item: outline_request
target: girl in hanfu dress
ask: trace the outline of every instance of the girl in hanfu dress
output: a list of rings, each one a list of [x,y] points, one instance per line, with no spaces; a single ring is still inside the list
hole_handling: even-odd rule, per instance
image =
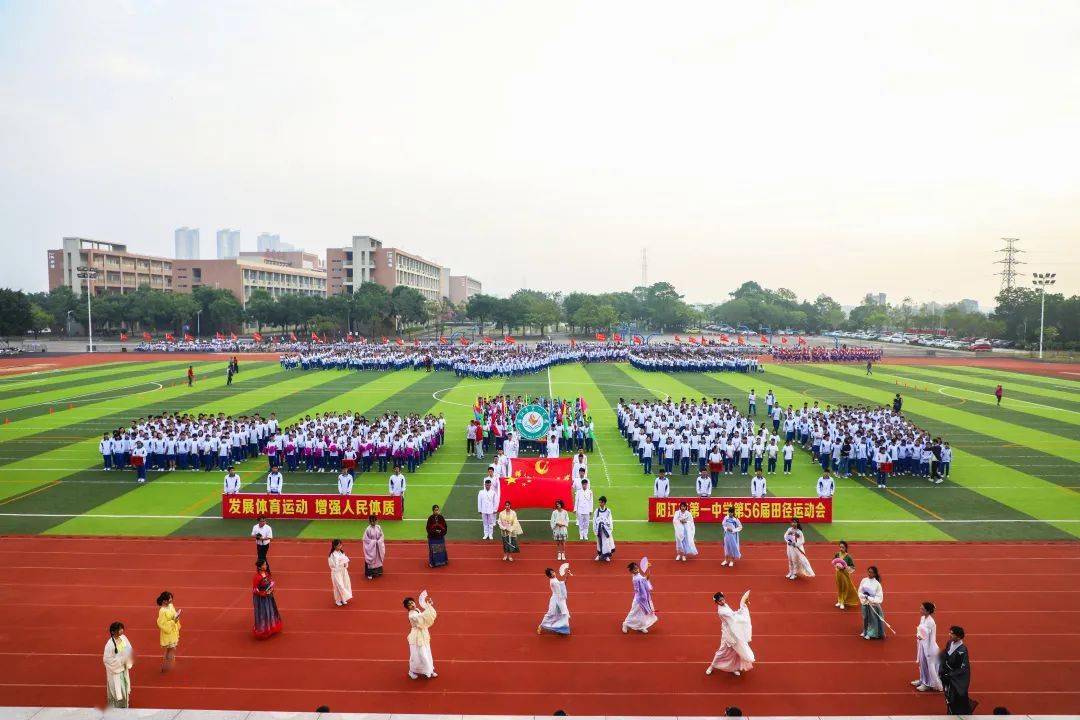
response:
[[[593,527],[597,542],[597,552],[595,560],[600,561],[610,562],[615,550],[615,543],[613,537],[613,515],[607,504],[607,497],[602,495],[599,499],[599,505],[594,514],[593,521]]]
[[[738,676],[753,667],[756,658],[750,644],[752,637],[752,626],[749,608],[749,590],[741,598],[739,611],[733,610],[727,603],[723,593],[717,592],[713,597],[722,626],[721,644],[705,673],[710,676],[715,668]]]
[[[363,544],[365,560],[365,577],[370,580],[382,576],[385,557],[385,542],[384,535],[375,515],[370,515],[369,520],[369,526],[365,531],[363,538]]]
[[[407,611],[410,628],[408,639],[410,651],[408,676],[412,679],[416,679],[422,675],[428,678],[433,678],[437,677],[434,667],[431,649],[431,641],[429,629],[434,623],[436,619],[436,612],[431,598],[425,598],[422,592],[419,603],[410,597],[404,599],[403,604]]]
[[[859,605],[859,596],[852,579],[855,566],[853,559],[848,551],[848,543],[842,539],[839,543],[839,551],[834,555],[833,564],[837,589],[837,601],[834,606],[842,610],[849,606]]]
[[[804,551],[805,537],[801,529],[801,525],[798,520],[793,519],[784,536],[788,565],[787,579],[794,580],[800,575],[814,578],[815,574]]]
[[[170,671],[175,661],[176,649],[178,645],[181,625],[179,621],[181,611],[175,609],[173,602],[173,594],[164,590],[158,597],[156,601],[159,608],[156,624],[159,629],[159,642],[163,652],[163,660],[161,668],[162,673]]]
[[[432,513],[427,520],[426,529],[428,539],[429,561],[429,567],[440,567],[448,564],[448,558],[445,539],[448,528],[447,522],[438,505],[432,505]]]
[[[922,615],[916,632],[917,646],[917,662],[919,669],[919,678],[911,683],[919,692],[934,691],[941,691],[943,686],[939,676],[939,661],[940,651],[936,639],[936,622],[933,616],[936,609],[934,603],[927,601],[922,603]]]
[[[694,542],[696,531],[695,524],[692,513],[688,509],[687,502],[681,502],[678,509],[673,515],[673,522],[676,550],[676,561],[686,561],[688,556],[695,556],[699,553]]]
[[[740,538],[740,534],[743,528],[742,523],[736,516],[734,507],[728,507],[726,516],[722,522],[722,528],[724,532],[724,558],[720,566],[727,566],[734,567],[736,560],[741,559]]]
[[[884,617],[882,608],[883,598],[883,591],[877,566],[868,566],[867,571],[867,577],[861,581],[858,590],[862,614],[863,630],[860,636],[865,639],[885,639]]]
[[[257,639],[266,639],[281,631],[283,623],[274,598],[275,584],[265,560],[256,561],[256,572],[253,579],[252,588],[254,615],[254,634]]]
[[[497,517],[497,522],[501,531],[504,554],[503,560],[513,562],[512,553],[519,553],[519,546],[516,538],[524,532],[521,526],[516,513],[513,509],[510,501],[506,501],[502,510]]]
[[[105,644],[103,655],[103,660],[106,672],[107,707],[115,708],[128,708],[130,703],[131,686],[130,671],[134,664],[133,647],[126,637],[123,622],[112,622],[109,628],[110,637]]]
[[[537,629],[538,635],[545,631],[556,634],[569,635],[570,631],[569,623],[570,615],[568,608],[566,582],[558,578],[555,571],[551,568],[545,568],[545,574],[549,580],[549,585],[552,593],[547,611]],[[566,574],[572,575],[567,568]]]
[[[632,581],[634,592],[631,608],[622,625],[622,632],[627,633],[631,629],[647,634],[650,627],[658,621],[652,599],[652,586],[645,571],[641,570],[638,563],[630,562],[627,567],[632,576]]]
[[[330,569],[330,574],[334,599],[337,606],[345,606],[353,596],[350,576],[348,571],[350,560],[343,550],[343,542],[339,539],[333,539],[328,559],[328,565]]]

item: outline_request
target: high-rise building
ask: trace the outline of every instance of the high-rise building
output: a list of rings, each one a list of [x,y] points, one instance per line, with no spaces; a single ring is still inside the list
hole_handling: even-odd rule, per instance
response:
[[[156,290],[171,291],[173,287],[173,259],[129,253],[126,245],[76,237],[65,237],[62,241],[62,248],[47,251],[49,290],[64,286],[70,287],[76,296],[81,296],[87,282],[77,277],[78,267],[90,267],[97,271],[96,276],[91,285],[93,295],[132,292],[144,285]]]
[[[964,312],[971,313],[979,312],[979,302],[974,299],[962,299],[958,304],[959,309]]]
[[[216,255],[217,259],[228,259],[238,257],[240,249],[240,235],[239,231],[226,228],[217,231],[216,238]]]
[[[189,228],[185,226],[175,230],[174,235],[174,255],[176,259],[196,259],[200,257],[199,238],[200,232],[198,228]]]
[[[468,276],[461,275],[449,276],[449,299],[452,304],[457,305],[467,302],[469,298],[482,292],[482,287],[480,282]]]
[[[256,248],[259,252],[272,251],[280,250],[280,234],[261,233],[257,236],[256,243]]]

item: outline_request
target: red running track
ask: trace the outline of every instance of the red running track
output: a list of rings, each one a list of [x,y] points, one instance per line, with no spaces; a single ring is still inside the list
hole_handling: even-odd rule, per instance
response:
[[[575,715],[716,715],[732,703],[755,715],[941,714],[945,708],[940,694],[917,694],[908,683],[916,676],[913,636],[921,600],[932,599],[938,606],[939,643],[951,623],[966,627],[973,664],[972,692],[984,712],[999,704],[1021,713],[1080,713],[1080,603],[1080,543],[947,544],[862,544],[853,548],[859,567],[877,563],[884,578],[886,616],[900,634],[881,643],[861,640],[858,610],[837,611],[828,545],[807,548],[819,577],[790,582],[780,544],[746,544],[744,561],[734,570],[719,567],[719,546],[703,543],[701,559],[676,564],[671,544],[620,543],[616,562],[594,564],[590,546],[577,544],[570,550],[575,576],[568,581],[573,636],[537,636],[534,631],[550,597],[542,569],[554,565],[550,543],[527,544],[514,564],[503,562],[495,544],[451,543],[449,567],[430,570],[422,543],[391,543],[386,576],[370,583],[354,571],[355,599],[342,609],[332,602],[324,542],[277,540],[271,554],[286,631],[265,642],[252,638],[250,588],[254,549],[243,540],[0,537],[0,705],[92,706],[104,700],[101,654],[110,620],[124,620],[138,657],[133,674],[133,702],[136,707],[307,710],[326,703],[336,711],[403,713],[549,714],[559,707]],[[703,673],[718,643],[719,625],[710,598],[716,589],[735,597],[753,589],[754,649],[760,662],[742,677]],[[407,678],[407,623],[400,599],[427,588],[440,614],[432,633],[438,679],[412,681]],[[659,622],[648,636],[619,632],[632,595],[625,562],[650,555]],[[163,588],[172,591],[184,613],[178,664],[172,674],[160,675],[154,599]],[[361,547],[353,542],[350,555],[360,567]]]

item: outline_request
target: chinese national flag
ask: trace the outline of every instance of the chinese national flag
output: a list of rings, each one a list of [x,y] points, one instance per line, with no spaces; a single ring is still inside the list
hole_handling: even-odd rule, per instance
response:
[[[797,343],[800,345],[806,345],[807,343],[806,339],[804,337],[800,336],[797,339]]]
[[[510,477],[500,479],[500,504],[509,500],[515,509],[528,508],[537,508],[546,509],[553,508],[556,499],[561,499],[568,511],[573,512],[572,457],[555,459],[543,458],[515,458],[511,460]]]
[[[763,335],[759,335],[759,339],[761,344],[768,344],[769,342],[768,338],[767,337]]]
[[[152,337],[150,333],[148,332],[143,332],[142,335],[143,340],[147,342],[151,342],[152,341]]]
[[[215,333],[215,339],[219,341],[224,340],[224,335],[219,331]]]
[[[296,332],[290,332],[290,339],[293,343],[297,341],[297,337],[295,333]]]
[[[606,341],[606,335],[603,333],[596,333],[595,338],[596,340],[601,342]]]
[[[489,337],[485,336],[484,338],[483,336],[483,342],[486,344],[490,344],[494,341]]]
[[[674,337],[674,341],[677,343],[681,343],[682,342],[680,337],[679,335],[675,335]]]
[[[194,339],[194,337],[188,333],[184,333],[183,338],[185,342],[192,342]]]
[[[638,345],[642,345],[643,341],[642,337],[638,335],[633,335],[632,340],[633,344]]]
[[[614,332],[613,337],[614,342],[619,343],[623,342],[623,338],[620,333],[615,333]]]
[[[120,333],[120,338],[121,342],[126,342],[128,339],[128,335],[125,331]]]
[[[515,339],[511,336],[505,336],[504,339],[504,343],[512,345],[516,343]]]
[[[397,337],[395,341],[397,345],[402,346],[404,345],[404,341],[402,337]]]
[[[263,337],[261,333],[257,332],[253,333],[253,338],[255,342],[259,342],[261,343],[263,341]]]
[[[354,341],[354,336],[350,331],[347,335],[346,340],[350,343]]]
[[[444,336],[440,336],[439,340],[439,344],[442,345],[447,345],[448,343],[448,339]]]
[[[173,334],[171,333],[166,333],[164,339],[168,342],[174,342],[175,338]]]
[[[724,343],[728,343],[729,342],[729,338],[727,334],[721,334],[720,336],[720,340]]]
[[[316,342],[320,342],[320,338],[316,332],[312,332],[311,335],[311,341]]]
[[[781,338],[781,342],[782,344],[786,344],[788,343],[788,339],[786,336]]]

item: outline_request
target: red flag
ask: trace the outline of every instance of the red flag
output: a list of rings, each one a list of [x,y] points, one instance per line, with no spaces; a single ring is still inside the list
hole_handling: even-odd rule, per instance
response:
[[[121,332],[120,335],[120,341],[125,343],[128,339],[128,334],[125,332]]]
[[[516,343],[515,339],[511,336],[505,336],[504,339],[504,343],[512,345]]]
[[[740,334],[738,337],[737,342],[740,345],[744,345],[746,344],[746,340],[744,336]]]
[[[722,342],[727,343],[729,342],[729,338],[727,334],[722,334],[721,333],[720,338]]]
[[[675,335],[674,337],[674,341],[677,343],[681,343],[682,341],[679,335]]]
[[[263,340],[263,337],[261,333],[257,332],[253,332],[253,338],[255,342],[259,342],[260,344]]]
[[[290,332],[289,335],[290,335],[290,339],[292,342],[296,342],[298,338],[297,337],[295,333],[296,332]]]
[[[603,342],[607,339],[605,334],[603,333],[596,333],[595,338],[598,341]]]
[[[401,337],[397,337],[395,341],[396,345],[402,346],[405,344],[403,339]]]
[[[483,336],[483,342],[486,344],[490,344],[494,341],[489,337],[485,336],[484,338]]]
[[[769,342],[768,338],[764,335],[763,334],[758,336],[761,344],[768,344]]]
[[[236,334],[235,333],[231,333],[230,336],[231,340],[235,342],[238,338]]]
[[[786,336],[781,338],[781,343],[783,344],[787,344],[789,340],[788,339]]]
[[[439,344],[443,345],[447,345],[448,343],[448,339],[444,336],[440,336],[439,339]]]
[[[224,340],[224,335],[219,331],[215,333],[215,339],[219,341]]]
[[[515,458],[511,460],[510,477],[500,479],[500,502],[510,501],[515,509],[528,508],[552,508],[556,499],[561,499],[568,511],[573,512],[572,457],[563,458]]]
[[[183,338],[185,342],[190,342],[194,341],[194,337],[190,334],[188,333],[184,333]]]
[[[797,339],[797,343],[800,345],[806,345],[807,343],[806,339],[804,337],[800,336]]]
[[[639,345],[643,343],[643,339],[642,337],[638,335],[633,335],[632,340],[633,344]]]
[[[695,336],[688,336],[688,338],[687,339],[689,343],[694,344],[698,344],[698,338]]]
[[[351,342],[350,343],[354,341],[354,337],[353,333],[349,332],[346,338],[347,342]]]
[[[702,335],[700,339],[700,343],[703,345],[707,345],[711,343],[710,342],[706,337],[707,336]]]
[[[614,342],[619,343],[623,342],[623,338],[620,333],[615,333],[614,332],[613,337]]]
[[[571,338],[570,341],[570,346],[572,347],[576,347],[576,340],[573,338]]]
[[[142,335],[143,340],[147,342],[151,342],[152,341],[152,337],[150,333],[148,332],[143,332]]]
[[[316,342],[316,343],[320,341],[320,339],[317,333],[313,331],[310,336],[311,341]]]
[[[168,342],[174,342],[175,338],[173,334],[171,333],[166,333],[164,339]]]
[[[462,336],[463,337],[460,337],[459,341],[462,346],[466,346],[469,345],[469,341],[466,337]]]

